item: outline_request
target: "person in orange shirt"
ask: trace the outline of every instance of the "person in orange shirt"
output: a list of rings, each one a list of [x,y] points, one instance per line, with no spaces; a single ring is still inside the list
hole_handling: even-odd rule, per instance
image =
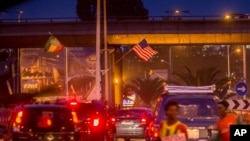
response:
[[[168,136],[171,136],[177,134],[184,133],[186,137],[187,140],[188,136],[187,131],[187,126],[183,123],[177,119],[178,111],[179,111],[179,107],[178,103],[174,101],[169,101],[165,106],[165,116],[167,117],[166,120],[161,121],[160,126],[159,132],[159,136],[160,138]]]
[[[230,141],[230,125],[233,124],[237,124],[237,115],[236,115],[232,113],[228,113],[228,106],[229,106],[227,102],[225,101],[220,101],[222,102],[218,102],[217,106],[217,110],[220,118],[219,119],[216,124],[217,128],[219,132],[219,136],[221,140],[222,141]]]

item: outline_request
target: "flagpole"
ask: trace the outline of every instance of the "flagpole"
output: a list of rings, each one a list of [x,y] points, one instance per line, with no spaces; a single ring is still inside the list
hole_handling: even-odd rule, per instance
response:
[[[104,28],[103,26],[104,30],[104,62],[105,70],[109,69],[108,68],[108,55],[107,40],[107,21],[106,6],[106,0],[103,0],[103,21],[104,25],[103,23]],[[109,106],[113,105],[114,102],[112,93],[110,93],[109,82],[109,72],[107,72],[103,75],[105,75],[105,100],[109,102]]]
[[[105,70],[105,74],[106,73],[118,63],[132,51],[132,47],[128,52],[126,52],[123,56],[113,63],[113,65],[109,67],[109,68]]]
[[[69,89],[68,86],[68,47],[65,47],[65,87],[66,95],[67,99],[69,99],[69,95],[68,90]]]

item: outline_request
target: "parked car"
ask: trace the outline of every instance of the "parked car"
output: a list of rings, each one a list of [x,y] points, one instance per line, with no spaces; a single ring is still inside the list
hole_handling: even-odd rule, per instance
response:
[[[58,141],[80,141],[80,134],[78,126],[78,119],[75,112],[73,112],[65,106],[46,104],[26,104],[28,105],[23,105],[15,109],[14,113],[11,118],[8,126],[3,128],[4,129],[3,133],[5,134],[5,140],[20,141]]]
[[[147,133],[149,132],[147,132],[149,125],[149,124],[153,118],[153,110],[149,108],[135,107],[131,108],[126,108],[118,110],[117,112],[115,124],[116,130],[115,134],[116,138],[124,138],[126,141],[131,139],[132,138],[144,138],[147,140],[149,139]]]
[[[70,107],[70,109],[77,113],[77,115],[79,118],[79,124],[81,129],[80,131],[82,140],[98,141],[101,140],[113,140],[113,131],[110,125],[110,120],[108,114],[108,109],[106,109],[105,104],[99,101],[94,101],[96,100],[91,101],[75,100],[60,100],[56,102],[56,104],[63,105]]]
[[[149,133],[151,137],[151,141],[156,141],[159,137],[158,131],[160,122],[165,119],[165,114],[164,107],[168,101],[175,101],[179,103],[179,110],[178,119],[184,123],[188,126],[188,134],[189,140],[207,139],[211,136],[218,133],[214,128],[215,123],[218,119],[217,110],[216,106],[217,100],[212,94],[213,90],[209,90],[205,89],[207,87],[191,87],[191,89],[178,87],[174,89],[174,92],[167,92],[160,97],[155,109],[154,114],[155,120],[150,124],[150,128]]]

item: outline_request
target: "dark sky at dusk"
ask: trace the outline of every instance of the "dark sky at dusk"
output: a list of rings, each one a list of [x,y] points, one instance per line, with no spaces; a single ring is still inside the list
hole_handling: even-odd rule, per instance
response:
[[[228,13],[250,13],[250,0],[143,0],[144,6],[146,8],[149,10],[149,16],[162,16],[166,15],[165,10],[172,10],[177,9],[182,10],[186,10],[190,11],[183,16],[195,16],[218,15],[224,15]],[[17,18],[17,10],[23,10],[22,18],[41,18],[64,17],[76,17],[75,8],[76,0],[31,0],[27,2],[20,4],[8,9],[9,13],[1,13],[0,18]]]

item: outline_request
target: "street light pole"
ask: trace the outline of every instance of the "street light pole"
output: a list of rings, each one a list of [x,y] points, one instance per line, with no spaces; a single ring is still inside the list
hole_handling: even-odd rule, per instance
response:
[[[19,11],[18,12],[18,23],[22,22],[21,21],[21,14],[23,14],[23,11],[21,10]]]
[[[107,17],[106,4],[106,0],[103,0],[103,18],[104,26],[103,24],[104,28],[104,67],[105,83],[104,82],[105,86],[105,100],[109,102],[109,106],[111,106],[113,103],[113,98],[109,90],[109,78],[108,63],[108,55],[107,40]]]
[[[173,72],[172,65],[172,47],[170,45],[169,50],[169,69],[170,73],[168,74],[172,75],[172,70]]]
[[[230,51],[230,47],[228,44],[227,49],[227,76],[229,80],[231,75],[230,72],[231,74],[230,69],[230,53],[229,49]]]
[[[97,4],[96,19],[96,94],[98,95],[97,98],[98,99],[100,99],[101,95],[101,89],[100,84],[101,80],[100,69],[101,64],[100,66],[100,48],[101,44],[100,37],[101,33],[100,32],[100,23],[101,25],[100,18],[101,20],[100,16],[101,18],[100,13],[100,7],[101,3],[100,0],[97,0]]]
[[[243,53],[242,51],[243,55],[243,82],[247,83],[246,82],[246,77],[247,79],[246,72],[246,47],[247,46],[243,45]],[[243,99],[246,99],[246,96],[243,96]]]

